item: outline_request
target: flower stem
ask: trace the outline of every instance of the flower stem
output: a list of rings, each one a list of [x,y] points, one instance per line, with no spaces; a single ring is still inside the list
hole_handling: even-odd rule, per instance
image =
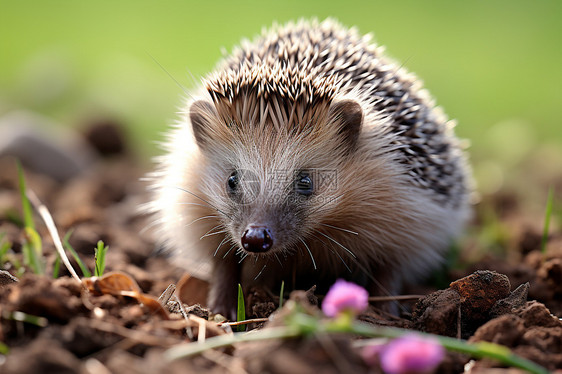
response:
[[[190,343],[174,346],[165,352],[165,358],[170,361],[180,358],[199,354],[209,349],[222,347],[242,342],[292,338],[309,335],[313,333],[341,333],[354,334],[366,337],[375,337],[396,338],[412,332],[412,330],[374,326],[361,322],[356,321],[350,324],[339,321],[320,321],[315,317],[299,312],[288,315],[285,326],[277,327],[248,332],[217,336],[208,339],[204,342]],[[492,343],[486,342],[470,343],[464,340],[424,333],[416,332],[421,335],[435,338],[448,350],[467,354],[476,358],[486,357],[495,359],[507,365],[523,369],[535,374],[549,374],[548,370],[537,364],[514,354],[507,347]]]

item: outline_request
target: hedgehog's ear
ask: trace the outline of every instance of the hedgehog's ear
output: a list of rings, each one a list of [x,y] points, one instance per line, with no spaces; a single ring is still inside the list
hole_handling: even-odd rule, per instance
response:
[[[211,128],[212,118],[217,118],[217,112],[215,106],[210,102],[203,100],[199,100],[192,103],[190,107],[189,114],[192,130],[195,138],[198,144],[201,148],[205,148],[208,144],[209,140],[212,139],[211,134]]]
[[[352,148],[355,146],[360,133],[363,119],[363,114],[360,104],[353,100],[347,99],[333,103],[330,108],[330,116],[335,123],[339,124],[339,133],[343,138],[346,145]]]

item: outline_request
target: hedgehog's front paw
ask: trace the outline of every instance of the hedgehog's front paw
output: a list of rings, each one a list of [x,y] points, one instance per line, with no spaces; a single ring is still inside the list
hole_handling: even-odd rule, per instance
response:
[[[236,321],[237,317],[237,292],[240,281],[240,269],[237,262],[224,259],[215,263],[208,299],[208,305],[212,313],[221,314],[231,321]]]

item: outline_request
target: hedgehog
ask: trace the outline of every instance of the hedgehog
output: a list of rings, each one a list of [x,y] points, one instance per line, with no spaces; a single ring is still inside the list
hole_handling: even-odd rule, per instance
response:
[[[396,295],[405,283],[418,281],[438,267],[451,244],[460,234],[470,214],[471,175],[462,143],[453,132],[454,123],[448,119],[416,77],[384,55],[383,49],[353,28],[346,28],[333,19],[275,25],[253,41],[246,40],[219,64],[187,98],[180,120],[169,130],[164,145],[165,153],[157,161],[156,170],[150,174],[152,197],[144,209],[154,216],[157,236],[179,264],[185,267],[191,275],[209,281],[208,308],[231,318],[235,316],[238,283],[246,290],[256,286],[275,291],[283,281],[288,289],[305,289],[314,286],[321,293],[339,278],[360,284],[373,295]]]

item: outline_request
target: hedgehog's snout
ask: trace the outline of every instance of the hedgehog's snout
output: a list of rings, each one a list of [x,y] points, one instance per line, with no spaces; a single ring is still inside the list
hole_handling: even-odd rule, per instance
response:
[[[241,239],[241,243],[244,249],[249,252],[258,253],[263,253],[268,251],[272,248],[273,244],[273,237],[270,230],[267,226],[263,225],[258,225],[252,224],[247,227],[243,234]]]

